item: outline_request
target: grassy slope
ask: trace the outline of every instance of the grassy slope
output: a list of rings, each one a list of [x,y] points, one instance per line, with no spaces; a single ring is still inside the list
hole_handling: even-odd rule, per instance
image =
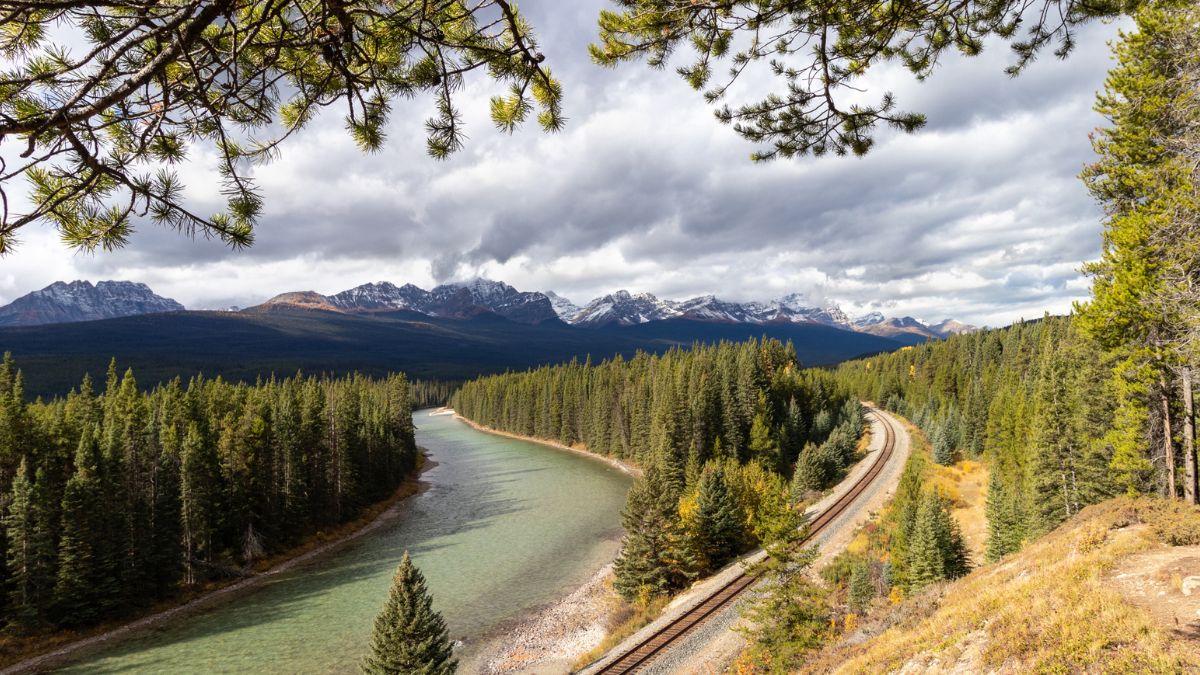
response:
[[[990,672],[1194,672],[1200,668],[1200,657],[1196,645],[1169,636],[1146,612],[1127,603],[1104,579],[1118,562],[1138,552],[1171,545],[1200,544],[1200,509],[1159,500],[1120,498],[1089,508],[1025,550],[909,600],[815,655],[805,668],[812,672],[878,673],[906,669],[910,672]]]

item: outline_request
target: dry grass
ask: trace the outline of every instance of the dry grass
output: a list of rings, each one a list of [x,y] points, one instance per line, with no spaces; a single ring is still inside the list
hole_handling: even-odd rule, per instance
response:
[[[1200,543],[1200,509],[1156,500],[1122,498],[1093,506],[1022,552],[978,570],[956,582],[933,589],[898,606],[892,614],[846,640],[820,651],[805,667],[810,672],[878,673],[907,669],[911,672],[1114,672],[1195,672],[1200,669],[1200,657],[1187,642],[1170,637],[1146,612],[1127,603],[1104,579],[1117,562],[1162,543],[1180,545]]]
[[[987,466],[977,461],[965,460],[950,466],[942,466],[931,463],[926,483],[939,490],[951,500],[951,514],[956,519],[973,560],[980,563],[984,558],[987,536],[986,499],[989,470]]]

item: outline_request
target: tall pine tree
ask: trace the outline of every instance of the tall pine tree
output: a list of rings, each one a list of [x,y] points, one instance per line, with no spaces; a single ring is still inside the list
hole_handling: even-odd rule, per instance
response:
[[[388,597],[382,610],[375,620],[369,650],[361,665],[362,671],[368,675],[447,675],[456,671],[457,667],[447,629],[443,618],[432,606],[432,598],[428,591],[424,577],[414,564],[406,550],[395,572]]]

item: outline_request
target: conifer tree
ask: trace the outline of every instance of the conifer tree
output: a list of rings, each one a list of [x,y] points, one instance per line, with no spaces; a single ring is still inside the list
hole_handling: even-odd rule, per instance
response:
[[[989,477],[989,484],[986,505],[986,514],[988,525],[988,536],[986,552],[987,560],[993,562],[1020,549],[1024,536],[1024,523],[1017,501],[1017,495],[1006,486],[998,467],[994,467]]]
[[[1114,49],[1116,60],[1095,108],[1112,122],[1092,137],[1098,160],[1086,169],[1083,179],[1106,213],[1102,258],[1084,269],[1093,276],[1092,300],[1079,308],[1081,325],[1108,353],[1113,363],[1114,392],[1120,396],[1114,426],[1107,440],[1113,448],[1113,470],[1128,493],[1150,488],[1151,457],[1159,457],[1157,484],[1167,496],[1176,497],[1178,486],[1175,434],[1181,426],[1175,416],[1176,378],[1188,390],[1191,380],[1180,376],[1195,363],[1195,338],[1200,327],[1200,298],[1195,290],[1200,251],[1195,244],[1196,223],[1200,221],[1200,173],[1194,157],[1200,144],[1200,111],[1196,104],[1200,70],[1200,41],[1196,36],[1196,3],[1160,0],[1138,4],[1135,32],[1123,32]],[[1185,468],[1193,477],[1185,489],[1195,500],[1194,427],[1185,422]]]
[[[770,424],[765,413],[761,411],[754,416],[749,433],[749,456],[766,462],[773,466],[781,467],[783,463],[779,444],[772,435]]]
[[[87,625],[97,618],[98,607],[97,590],[103,586],[100,579],[100,548],[96,539],[100,532],[99,516],[103,497],[97,474],[98,448],[90,430],[85,430],[75,457],[75,473],[67,482],[63,495],[61,537],[59,545],[57,582],[55,589],[56,612],[60,625],[69,626]]]
[[[864,560],[857,560],[852,568],[848,588],[848,598],[851,607],[857,611],[861,611],[869,604],[875,593],[871,580],[870,569]]]
[[[810,442],[805,445],[798,458],[791,482],[794,499],[800,500],[807,493],[819,491],[824,488],[827,478],[825,464],[817,447]]]
[[[940,492],[935,491],[924,496],[921,501],[907,553],[907,582],[910,590],[916,591],[938,581],[958,578],[969,571],[970,564],[964,540]]]
[[[933,500],[927,497],[921,501],[907,552],[907,576],[908,588],[913,591],[918,591],[931,584],[946,579],[946,571]]]
[[[1037,404],[1031,450],[1033,454],[1033,489],[1031,502],[1034,506],[1035,526],[1037,532],[1049,531],[1093,501],[1087,495],[1092,469],[1089,465],[1089,438],[1082,422],[1079,391],[1074,376],[1078,371],[1060,350],[1045,349],[1043,356],[1036,398]]]
[[[756,626],[752,636],[751,656],[757,660],[769,662],[775,672],[794,672],[802,665],[805,653],[820,646],[829,636],[832,612],[828,599],[828,591],[810,580],[808,571],[817,553],[817,549],[800,547],[793,541],[791,545],[783,544],[773,548],[760,573],[764,580],[760,592],[756,594],[745,616]],[[798,532],[797,539],[803,534]]]
[[[950,433],[946,424],[939,424],[936,429],[933,435],[933,457],[935,462],[941,465],[946,466],[953,464],[953,455],[954,449],[950,437]]]
[[[364,657],[361,668],[368,675],[447,675],[456,671],[457,667],[447,629],[441,614],[434,610],[424,577],[414,564],[406,550],[395,572],[389,594],[382,610],[375,620],[368,654]]]
[[[154,518],[152,527],[153,555],[151,574],[155,593],[158,597],[166,597],[175,589],[180,580],[183,569],[181,562],[181,541],[180,468],[176,442],[168,440],[159,454],[153,484],[153,510]]]
[[[971,563],[966,545],[957,523],[950,512],[949,504],[939,491],[935,490],[930,497],[932,503],[931,510],[934,516],[945,576],[946,579],[954,580],[970,572]]]
[[[677,504],[670,498],[662,471],[652,463],[630,490],[622,517],[625,534],[620,555],[614,564],[615,587],[626,600],[633,602],[668,593],[679,587],[690,571],[680,564],[687,558],[681,551],[683,542],[679,529]]]
[[[186,575],[185,582],[191,585],[201,581],[201,569],[203,564],[209,561],[212,551],[217,514],[214,504],[215,477],[209,453],[196,424],[191,424],[188,429],[181,451],[181,472],[180,507]]]
[[[40,470],[34,475],[23,459],[13,480],[11,501],[4,520],[8,550],[7,568],[10,576],[8,619],[10,626],[19,631],[26,631],[38,628],[43,624],[54,584],[52,543],[45,498],[44,478]]]
[[[719,465],[704,470],[697,490],[696,509],[688,524],[688,545],[700,562],[702,572],[711,572],[719,568],[743,549],[747,536],[744,523],[744,517],[727,484],[724,470]]]

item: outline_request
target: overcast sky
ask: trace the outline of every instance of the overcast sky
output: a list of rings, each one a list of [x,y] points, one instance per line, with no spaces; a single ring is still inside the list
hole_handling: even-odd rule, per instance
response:
[[[256,172],[267,202],[253,249],[239,252],[144,225],[126,249],[115,254],[77,255],[61,245],[51,228],[25,228],[18,252],[0,260],[0,303],[59,280],[135,279],[195,309],[254,304],[282,291],[307,290],[332,293],[373,280],[430,286],[442,281],[479,276],[501,279],[523,290],[553,290],[579,303],[622,287],[677,299],[710,293],[732,300],[769,299],[793,292],[806,293],[814,304],[838,303],[851,314],[879,311],[934,320],[951,317],[989,326],[1066,310],[1089,289],[1077,269],[1100,252],[1099,211],[1076,176],[1092,156],[1087,134],[1103,121],[1090,109],[1111,60],[1105,42],[1116,36],[1116,26],[1095,24],[1080,32],[1077,52],[1064,63],[1047,54],[1016,80],[1003,74],[1012,57],[1005,46],[993,45],[980,58],[949,58],[928,82],[919,83],[899,68],[884,68],[872,76],[874,91],[895,91],[900,109],[926,113],[929,125],[915,135],[884,134],[865,158],[804,158],[754,165],[748,158],[754,147],[714,120],[709,106],[674,73],[629,64],[612,71],[591,66],[585,53],[602,0],[526,0],[521,7],[536,25],[544,53],[566,88],[567,129],[550,136],[531,126],[509,136],[494,131],[486,114],[490,83],[474,81],[462,98],[470,137],[465,151],[442,163],[425,156],[423,126],[430,100],[398,103],[385,150],[370,156],[357,152],[336,115],[327,115],[284,147],[282,159]],[[195,154],[182,174],[196,203],[213,205],[211,156]],[[768,80],[746,81],[734,103],[765,92]]]

